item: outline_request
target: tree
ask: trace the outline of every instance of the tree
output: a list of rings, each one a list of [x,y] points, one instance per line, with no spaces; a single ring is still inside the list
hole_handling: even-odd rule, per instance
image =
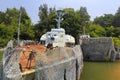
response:
[[[81,25],[83,28],[83,34],[85,34],[85,27],[89,26],[88,25],[88,23],[90,19],[90,17],[87,11],[87,8],[85,7],[81,7],[79,11],[76,13],[78,13],[80,17]]]
[[[0,24],[3,23],[4,23],[5,19],[5,13],[0,11]]]
[[[120,47],[120,36],[118,37],[114,37],[112,38],[114,42],[115,47]]]
[[[120,14],[118,14],[114,16],[113,22],[113,26],[118,27],[120,27]]]
[[[113,22],[113,26],[118,27],[120,27],[120,7],[119,7],[114,17]]]
[[[111,14],[104,14],[103,16],[97,17],[94,19],[94,23],[104,27],[105,28],[111,26],[112,26],[113,18],[114,16]]]
[[[19,12],[20,11],[15,8],[11,9],[8,8],[5,13],[5,17],[4,22],[6,25],[12,25],[17,26],[16,22],[17,24],[18,22]]]
[[[104,28],[102,26],[94,24],[91,22],[90,24],[89,22],[89,26],[88,30],[89,28],[89,33],[91,37],[101,37],[105,36],[106,32]]]
[[[0,12],[0,45],[1,43],[0,48],[2,45],[2,47],[6,45],[9,40],[13,39],[17,39],[18,24],[19,14],[20,11],[18,9],[14,8],[11,9],[7,8],[6,12]],[[22,7],[22,12],[21,19],[20,28],[21,26],[20,30],[21,28],[20,32],[21,31],[20,35],[20,39],[33,39],[34,35],[34,33],[33,28],[31,24],[31,20],[29,16],[28,16],[26,11],[25,8]]]
[[[39,16],[40,20],[39,23],[34,26],[35,33],[35,37],[38,41],[40,37],[48,31],[52,30],[51,29],[51,28],[55,28],[56,24],[55,18],[56,20],[56,13],[55,15],[56,10],[54,6],[54,8],[48,8],[47,4],[44,4],[40,6],[39,9]]]
[[[26,11],[24,7],[21,7],[21,14],[22,12],[21,19],[21,24],[23,24],[27,27],[29,27],[31,24],[31,20]],[[19,12],[20,12],[20,11],[19,10]]]
[[[21,33],[20,38],[24,40],[33,40],[34,38],[34,32],[31,26],[29,27],[24,26],[26,25],[21,25]]]
[[[46,18],[48,15],[48,8],[47,4],[44,4],[40,6],[39,9],[39,14],[38,14],[40,21],[46,19]]]
[[[120,14],[120,7],[119,7],[115,15]]]
[[[120,28],[118,27],[117,26],[114,30],[114,37],[119,37],[120,35]]]
[[[1,25],[0,23],[0,47],[4,47],[7,43],[9,40],[14,39],[13,36],[13,32],[14,32],[12,27],[9,27],[2,23]]]
[[[66,14],[62,17],[64,18],[62,22],[61,23],[61,27],[65,29],[67,34],[69,34],[75,37],[76,43],[78,43],[79,36],[82,32],[81,28],[82,30],[82,28],[80,24],[81,24],[80,19],[80,18],[79,14],[76,13],[73,8],[66,8],[63,10],[65,13]]]
[[[106,36],[109,37],[113,37],[115,35],[114,30],[115,32],[115,27],[113,26],[109,26],[111,27],[107,27],[106,30]]]

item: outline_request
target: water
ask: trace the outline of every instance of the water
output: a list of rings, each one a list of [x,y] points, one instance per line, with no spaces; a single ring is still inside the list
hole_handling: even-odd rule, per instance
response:
[[[117,61],[113,62],[84,62],[84,67],[83,72],[81,76],[81,80],[120,80],[120,61]]]

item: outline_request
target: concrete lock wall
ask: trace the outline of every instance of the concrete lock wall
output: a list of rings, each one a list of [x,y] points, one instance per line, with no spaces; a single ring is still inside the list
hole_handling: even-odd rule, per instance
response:
[[[85,38],[87,39],[83,38],[85,39],[80,39],[80,43],[82,48],[84,59],[84,60],[95,61],[115,61],[116,53],[113,42],[112,43],[112,38],[110,37],[103,37],[101,38]]]
[[[44,54],[48,54],[49,55],[45,58],[48,58],[45,60],[50,60],[49,59],[49,57],[53,55],[57,55],[54,58],[54,60],[48,63],[47,61],[46,62],[42,62],[41,58],[39,58],[39,56],[35,58],[37,58],[36,65],[37,63],[36,68],[36,74],[35,72],[37,80],[80,80],[80,75],[82,71],[83,65],[83,59],[82,52],[80,46],[76,46],[76,47],[68,49],[69,48],[57,48],[54,50],[49,51],[44,53]]]

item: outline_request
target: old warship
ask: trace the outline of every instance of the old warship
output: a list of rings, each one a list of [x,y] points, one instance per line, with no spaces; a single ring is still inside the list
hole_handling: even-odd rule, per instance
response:
[[[65,30],[62,28],[60,28],[60,22],[62,21],[62,17],[63,13],[59,10],[57,13],[57,17],[58,16],[56,21],[58,22],[58,28],[51,29],[51,31],[43,35],[40,39],[40,43],[38,44],[37,44],[32,41],[19,41],[19,47],[17,43],[17,42],[12,40],[8,42],[7,46],[4,52],[2,62],[2,73],[0,77],[3,80],[80,80],[80,76],[83,66],[83,60],[82,51],[80,45],[75,45],[75,42],[74,37],[70,36],[72,35],[67,35],[65,34]],[[43,45],[44,44],[46,45]]]

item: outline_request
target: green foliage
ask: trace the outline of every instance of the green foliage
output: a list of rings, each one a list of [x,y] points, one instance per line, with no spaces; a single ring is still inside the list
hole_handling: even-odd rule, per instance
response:
[[[77,43],[78,39],[77,41],[79,34],[81,34],[82,31],[81,30],[82,28],[80,24],[81,22],[80,21],[80,17],[76,12],[75,14],[74,9],[70,8],[66,8],[68,9],[64,9],[64,12],[66,12],[64,16],[64,19],[61,24],[61,27],[65,29],[67,34],[70,34],[75,37]]]
[[[116,27],[114,30],[114,37],[119,37],[120,35],[120,27]]]
[[[0,62],[2,60],[3,52],[4,51],[0,51]]]
[[[80,20],[82,28],[81,31],[82,29],[82,34],[85,35],[86,33],[85,34],[85,30],[88,26],[88,22],[89,24],[90,17],[87,11],[87,8],[85,7],[80,7],[80,10],[78,11],[77,12],[80,17]],[[78,16],[77,15],[77,17],[78,17]]]
[[[99,17],[96,17],[93,22],[96,24],[98,24],[104,27],[104,28],[112,26],[116,27],[120,27],[120,22],[119,24],[120,20],[120,7],[119,7],[115,15],[109,14],[105,14]]]
[[[119,46],[120,48],[120,36],[118,37],[113,37],[114,44],[115,46]]]
[[[0,47],[4,47],[6,45],[9,40],[13,39],[13,32],[14,32],[11,26],[9,26],[9,27],[3,24],[0,24]]]
[[[18,24],[19,14],[19,10],[15,8],[9,9],[9,8],[5,11],[7,12],[0,12],[0,47],[5,47],[8,41],[12,39],[17,39]],[[33,39],[34,37],[34,32],[31,24],[31,20],[29,16],[27,14],[25,8],[22,7],[21,12],[22,12],[21,19],[20,29],[21,29],[20,35],[20,39]]]
[[[21,32],[19,33],[22,33],[20,36],[21,39],[26,40],[32,40],[34,37],[34,31],[33,31],[31,26],[29,27],[30,26],[26,26],[22,24],[21,27]]]
[[[113,26],[118,27],[120,27],[120,14],[118,14],[114,16],[113,25]]]
[[[82,23],[84,25],[88,20],[89,22],[90,17],[87,11],[87,8],[85,7],[80,7],[80,10],[78,12],[79,15]]]
[[[48,15],[48,8],[47,4],[44,4],[40,6],[39,9],[39,15],[38,13],[40,20],[42,20],[46,19],[46,18]]]
[[[94,23],[97,24],[98,24],[104,27],[104,28],[108,27],[112,25],[113,19],[114,18],[112,14],[104,14],[103,16],[97,17],[94,19]]]
[[[108,55],[105,57],[105,61],[108,61],[106,62],[110,61],[110,57]]]
[[[111,37],[115,35],[114,30],[115,32],[115,30],[114,26],[109,26],[111,27],[107,27],[106,30],[106,36]]]
[[[101,37],[105,36],[106,32],[104,28],[102,26],[91,23],[90,22],[89,26],[88,30],[89,28],[89,33],[91,37]]]

